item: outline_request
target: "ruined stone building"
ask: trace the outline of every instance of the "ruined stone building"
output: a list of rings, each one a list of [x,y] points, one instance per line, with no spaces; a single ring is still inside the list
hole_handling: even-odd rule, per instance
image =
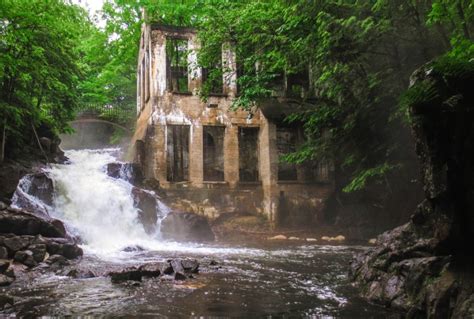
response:
[[[292,107],[284,97],[269,99],[253,112],[241,110],[231,111],[232,102],[238,93],[236,56],[231,46],[224,44],[222,48],[222,65],[224,70],[221,83],[214,88],[205,102],[199,95],[199,91],[208,71],[197,66],[198,42],[195,29],[152,24],[143,26],[138,63],[137,127],[133,141],[135,146],[135,160],[142,164],[146,178],[157,180],[166,194],[166,201],[175,210],[193,212],[215,219],[224,213],[235,212],[263,214],[274,224],[291,227],[305,225],[318,219],[325,201],[333,189],[331,165],[327,162],[304,166],[285,163],[279,160],[281,155],[293,151],[302,140],[301,127],[284,124],[282,120],[287,109]]]

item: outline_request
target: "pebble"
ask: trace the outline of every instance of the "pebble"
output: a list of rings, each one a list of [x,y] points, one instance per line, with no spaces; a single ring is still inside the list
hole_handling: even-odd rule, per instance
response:
[[[339,236],[331,237],[327,236],[323,236],[322,235],[321,240],[328,241],[336,241],[341,242],[346,240],[345,236],[341,235],[337,235]]]
[[[277,236],[270,237],[267,239],[272,240],[285,240],[288,238],[284,235],[275,235]]]

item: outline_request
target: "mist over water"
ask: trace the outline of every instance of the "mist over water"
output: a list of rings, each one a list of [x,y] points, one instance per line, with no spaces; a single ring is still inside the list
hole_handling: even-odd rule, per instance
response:
[[[55,182],[54,217],[61,219],[82,239],[87,249],[97,253],[108,253],[122,249],[128,246],[137,245],[148,246],[153,243],[154,237],[147,234],[137,218],[139,209],[135,208],[131,192],[133,186],[126,181],[109,177],[106,172],[106,164],[117,161],[114,155],[118,153],[119,149],[104,149],[102,150],[72,150],[65,152],[71,162],[67,165],[54,165],[48,172]]]
[[[134,205],[132,194],[132,185],[125,180],[113,178],[107,175],[107,164],[118,161],[120,153],[120,148],[110,148],[93,150],[87,149],[66,151],[66,155],[69,159],[69,163],[54,165],[47,171],[55,183],[55,190],[54,203],[51,215],[65,222],[67,229],[82,240],[82,246],[87,254],[93,254],[106,259],[128,259],[131,255],[122,251],[126,247],[139,247],[151,251],[191,253],[196,254],[235,254],[246,253],[260,256],[264,252],[259,249],[243,249],[191,243],[180,243],[161,240],[158,226],[156,234],[147,234],[138,219],[138,210]],[[167,213],[170,209],[158,198],[157,210]]]

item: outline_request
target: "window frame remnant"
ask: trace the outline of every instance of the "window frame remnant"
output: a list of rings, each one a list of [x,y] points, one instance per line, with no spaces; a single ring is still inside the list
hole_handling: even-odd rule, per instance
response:
[[[279,182],[290,181],[288,182],[298,181],[298,169],[296,163],[289,163],[282,160],[281,157],[288,154],[296,151],[300,140],[298,127],[292,126],[277,125],[276,130],[276,148],[278,156],[278,172],[277,177]]]
[[[165,46],[166,54],[167,85],[168,90],[175,93],[189,93],[189,79],[188,75],[189,71],[188,65],[189,45],[189,39],[177,37],[167,37]]]
[[[260,174],[259,165],[260,161],[259,156],[259,139],[260,127],[239,126],[238,131],[239,159],[239,182],[260,182]]]
[[[226,126],[216,125],[203,125],[203,181],[208,182],[221,182],[225,181],[225,175],[224,158],[225,154],[224,149],[224,143],[226,130]]]
[[[190,125],[182,125],[168,124],[166,127],[166,156],[167,178],[167,182],[184,182],[189,181],[190,167],[189,147],[190,143]]]

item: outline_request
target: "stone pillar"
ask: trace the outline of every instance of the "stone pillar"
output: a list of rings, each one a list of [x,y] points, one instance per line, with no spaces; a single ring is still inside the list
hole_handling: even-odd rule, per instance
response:
[[[166,56],[166,36],[161,32],[157,30],[153,30],[151,34],[152,44],[152,49],[151,53],[152,57],[151,61],[152,79],[152,83],[151,88],[152,92],[152,96],[163,96],[165,92],[167,87]]]
[[[188,65],[188,90],[195,95],[197,95],[200,88],[202,84],[202,69],[198,65],[197,52],[199,49],[199,43],[196,38],[196,36],[192,36],[188,41],[188,48],[189,52],[187,57]]]
[[[199,122],[194,125],[190,125],[190,135],[189,156],[189,160],[190,170],[189,174],[190,178],[190,182],[197,186],[202,185],[203,179],[203,127]]]
[[[259,135],[260,145],[259,151],[260,167],[259,167],[263,190],[263,212],[271,223],[273,225],[276,219],[276,215],[278,208],[278,188],[276,184],[277,183],[278,163],[278,157],[276,149],[276,128],[275,124],[271,123],[261,115],[262,122]]]
[[[224,178],[226,182],[228,182],[230,187],[232,188],[236,187],[239,181],[239,156],[238,133],[238,126],[234,125],[226,126],[226,130],[224,140]]]
[[[154,138],[153,144],[155,152],[154,165],[154,177],[161,183],[167,183],[166,176],[167,178],[166,151],[166,125],[160,124],[155,125]]]
[[[222,55],[223,77],[223,90],[224,94],[228,94],[231,97],[235,97],[237,94],[237,66],[235,49],[231,43],[225,43],[222,47]]]

